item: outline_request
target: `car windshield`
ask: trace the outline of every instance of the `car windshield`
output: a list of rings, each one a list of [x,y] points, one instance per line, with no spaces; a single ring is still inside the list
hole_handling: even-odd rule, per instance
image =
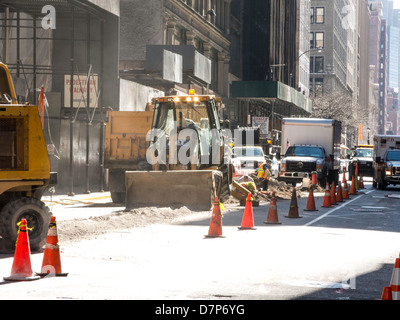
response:
[[[285,157],[292,156],[312,157],[324,158],[324,153],[323,149],[318,147],[304,146],[292,146],[288,148]]]
[[[258,148],[233,148],[233,153],[234,157],[263,157],[263,153],[262,149]]]
[[[373,157],[373,149],[357,149],[355,155],[357,157],[369,157],[369,158]]]
[[[387,157],[387,161],[400,161],[400,151],[390,151],[389,153],[388,151]]]

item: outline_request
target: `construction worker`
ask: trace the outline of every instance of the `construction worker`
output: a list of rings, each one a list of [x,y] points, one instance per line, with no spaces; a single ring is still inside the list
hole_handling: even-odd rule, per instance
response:
[[[260,165],[258,169],[258,172],[257,177],[260,183],[261,181],[263,186],[263,191],[267,191],[268,189],[268,185],[271,175],[269,168],[271,162],[272,161],[268,160],[267,161]]]
[[[251,192],[257,191],[256,190],[256,185],[254,183],[253,178],[252,180],[249,176],[245,175],[241,180],[239,183],[244,187]]]

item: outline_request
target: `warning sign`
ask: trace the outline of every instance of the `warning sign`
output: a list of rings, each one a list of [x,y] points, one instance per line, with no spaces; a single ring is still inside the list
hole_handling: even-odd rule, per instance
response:
[[[92,108],[96,107],[98,91],[98,75],[93,75],[89,77],[90,79],[89,84],[87,75],[74,75],[73,80],[73,108],[84,108],[87,106],[88,90],[90,99],[89,103],[89,107]],[[70,96],[71,84],[70,75],[64,75],[64,107],[70,107]]]

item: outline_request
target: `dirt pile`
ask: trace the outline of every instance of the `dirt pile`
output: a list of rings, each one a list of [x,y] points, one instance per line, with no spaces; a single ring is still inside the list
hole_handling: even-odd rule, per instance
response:
[[[77,219],[57,222],[57,226],[61,240],[60,242],[75,242],[96,237],[103,234],[117,230],[129,229],[132,228],[143,227],[154,224],[169,224],[181,221],[192,215],[198,215],[203,213],[209,215],[209,212],[195,212],[184,206],[180,207],[167,207],[163,208],[155,207],[136,208],[129,211],[121,211],[108,215],[96,217],[92,217],[88,219]]]
[[[173,207],[152,207],[136,208],[131,210],[119,211],[104,216],[92,217],[88,219],[79,219],[63,221],[58,221],[57,224],[59,230],[60,242],[64,244],[67,242],[77,242],[86,239],[94,238],[106,233],[115,231],[140,227],[145,227],[154,224],[171,224],[189,220],[194,216],[197,218],[202,215],[206,220],[210,215],[211,211],[194,211],[184,206],[177,206]],[[265,192],[258,188],[253,197],[262,202],[269,202],[274,191],[278,199],[290,200],[292,196],[293,186],[272,179],[269,183],[269,190]],[[307,197],[309,192],[309,188],[297,187],[296,189],[298,197]],[[224,204],[239,205],[240,201],[232,196]],[[324,192],[323,188],[317,187],[316,192]]]

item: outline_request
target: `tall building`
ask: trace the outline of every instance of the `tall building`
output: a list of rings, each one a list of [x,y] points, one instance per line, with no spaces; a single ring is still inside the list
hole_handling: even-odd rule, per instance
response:
[[[320,93],[324,94],[332,92],[340,92],[353,96],[355,89],[355,59],[357,51],[357,43],[354,28],[357,22],[356,18],[355,9],[350,11],[347,15],[347,20],[344,19],[342,12],[345,3],[341,0],[328,1],[316,0],[311,0],[311,34],[310,45],[311,49],[310,80],[310,89],[315,94]]]
[[[396,88],[398,90],[400,87],[400,28],[393,25],[387,25],[388,33],[388,86],[392,88]]]
[[[306,97],[309,97],[310,90],[309,86],[310,72],[310,38],[311,26],[310,22],[311,10],[311,0],[302,0],[300,2],[298,18],[299,24],[299,36],[298,69],[298,80],[295,81],[298,86],[298,90],[304,93]]]
[[[387,112],[387,134],[397,135],[400,133],[399,128],[400,123],[399,122],[399,95],[398,91],[393,88],[389,88],[387,94],[387,105],[388,103]]]
[[[371,21],[370,30],[371,34],[370,41],[370,64],[376,66],[374,79],[379,88],[378,105],[378,113],[376,116],[378,120],[377,134],[386,134],[387,108],[387,95],[388,85],[387,81],[388,65],[388,46],[387,25],[386,20],[383,15],[383,5],[381,1],[370,1],[371,17]]]
[[[400,25],[399,10],[394,10],[394,4],[393,0],[382,0],[382,12],[387,24],[388,46],[388,85],[390,88],[399,89],[400,87]]]
[[[388,87],[387,83],[388,63],[388,49],[387,26],[386,21],[384,18],[381,22],[380,47],[379,54],[380,54],[378,71],[379,69],[379,99],[378,132],[380,134],[386,134],[387,109],[387,93]]]
[[[370,113],[372,118],[370,122],[374,124],[372,131],[375,134],[381,134],[385,133],[386,123],[386,92],[387,78],[386,74],[387,56],[387,37],[385,32],[386,28],[386,22],[383,16],[383,5],[381,1],[369,1],[371,14],[370,23],[369,61],[371,68],[370,89],[371,87],[370,104]]]
[[[230,74],[229,70],[230,56],[230,41],[228,37],[230,30],[230,8],[231,0],[168,0],[164,1],[156,0],[121,0],[120,72],[126,94],[122,93],[120,98],[129,101],[129,105],[121,106],[127,110],[143,110],[152,96],[167,93],[187,93],[188,88],[193,88],[200,93],[216,94],[225,98],[229,96],[229,90]],[[163,59],[164,49],[171,59]]]
[[[281,130],[282,117],[301,116],[306,116],[310,114],[312,106],[309,96],[308,74],[309,70],[310,0],[232,0],[232,6],[235,10],[232,14],[235,25],[233,32],[241,32],[242,36],[241,42],[231,41],[241,46],[240,57],[235,57],[236,63],[242,61],[242,67],[231,66],[231,70],[239,70],[241,78],[233,82],[231,92],[233,101],[230,112],[234,125],[245,126],[253,126],[253,118],[264,119],[269,123],[269,130],[268,135],[276,146],[280,145],[279,138]],[[241,27],[240,31],[235,29]]]
[[[357,58],[358,62],[357,69],[357,88],[358,86],[357,101],[359,113],[358,115],[359,123],[363,125],[362,136],[362,140],[358,143],[367,143],[369,137],[371,140],[372,128],[370,105],[370,75],[369,52],[370,30],[370,24],[371,14],[368,2],[367,0],[360,0],[358,10],[358,47]]]
[[[310,0],[272,1],[267,1],[247,0],[243,2],[243,57],[243,80],[248,81],[279,81],[285,84],[301,91],[308,97],[309,51],[309,45],[310,25],[309,21],[310,11]]]

